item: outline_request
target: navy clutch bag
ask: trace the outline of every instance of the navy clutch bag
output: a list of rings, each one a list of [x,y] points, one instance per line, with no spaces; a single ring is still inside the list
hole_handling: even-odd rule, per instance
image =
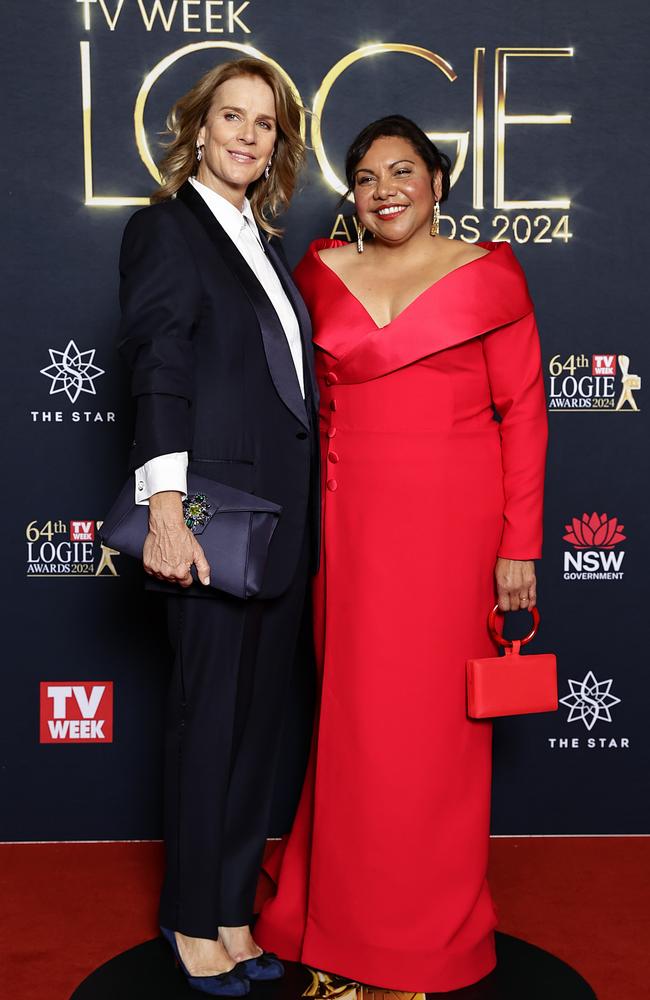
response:
[[[197,535],[211,568],[210,586],[239,598],[249,598],[259,593],[265,572],[269,546],[282,509],[278,504],[189,472],[188,479],[188,497],[183,502],[185,522],[192,532]],[[148,506],[134,504],[134,480],[130,476],[102,525],[100,533],[105,544],[120,552],[141,560],[145,538],[148,532]]]

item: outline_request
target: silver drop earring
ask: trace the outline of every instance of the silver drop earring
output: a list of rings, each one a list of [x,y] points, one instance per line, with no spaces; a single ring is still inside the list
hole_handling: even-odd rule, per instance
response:
[[[203,157],[203,151],[198,141],[196,143],[196,161],[200,163]]]
[[[366,230],[364,226],[358,224],[357,229],[357,252],[360,254],[364,252],[364,237]]]
[[[267,163],[267,164],[264,171],[264,177],[267,181],[270,175],[272,160],[272,155],[271,157]]]

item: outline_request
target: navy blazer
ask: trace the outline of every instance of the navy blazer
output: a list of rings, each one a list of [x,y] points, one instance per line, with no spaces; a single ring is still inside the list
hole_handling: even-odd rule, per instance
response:
[[[317,565],[319,521],[318,502],[318,403],[309,315],[280,253],[264,239],[265,248],[297,315],[302,339],[306,397],[303,401],[284,329],[261,283],[196,190],[187,182],[173,199],[139,210],[126,225],[120,256],[120,299],[122,311],[119,348],[132,373],[132,393],[136,402],[136,424],[130,466],[135,469],[157,455],[187,450],[191,471],[277,502],[284,508],[271,545],[262,595],[269,598],[283,592],[291,581],[308,524],[311,530],[313,564]],[[184,592],[206,596],[206,589],[195,585]]]

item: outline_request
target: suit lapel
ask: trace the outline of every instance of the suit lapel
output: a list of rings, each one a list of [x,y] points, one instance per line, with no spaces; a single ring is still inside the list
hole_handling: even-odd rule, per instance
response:
[[[309,426],[305,403],[302,397],[286,336],[278,316],[265,290],[250,267],[200,195],[187,182],[179,191],[177,196],[199,221],[228,267],[238,280],[250,301],[258,319],[265,354],[271,378],[278,394],[288,408],[305,427]]]
[[[311,320],[303,298],[293,280],[289,269],[284,259],[275,247],[272,242],[267,242],[267,248],[268,256],[294,309],[299,325],[305,362],[305,368],[309,379],[311,394],[318,406],[318,391],[314,365],[314,355]]]

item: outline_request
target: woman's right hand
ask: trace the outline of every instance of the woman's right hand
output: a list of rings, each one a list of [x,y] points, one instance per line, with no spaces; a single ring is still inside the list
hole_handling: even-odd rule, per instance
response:
[[[192,584],[193,580],[190,570],[194,563],[201,583],[207,586],[210,581],[210,566],[200,545],[193,534],[185,524],[180,493],[173,491],[153,494],[149,500],[149,531],[145,540],[143,552],[144,571],[160,580],[188,587]]]

